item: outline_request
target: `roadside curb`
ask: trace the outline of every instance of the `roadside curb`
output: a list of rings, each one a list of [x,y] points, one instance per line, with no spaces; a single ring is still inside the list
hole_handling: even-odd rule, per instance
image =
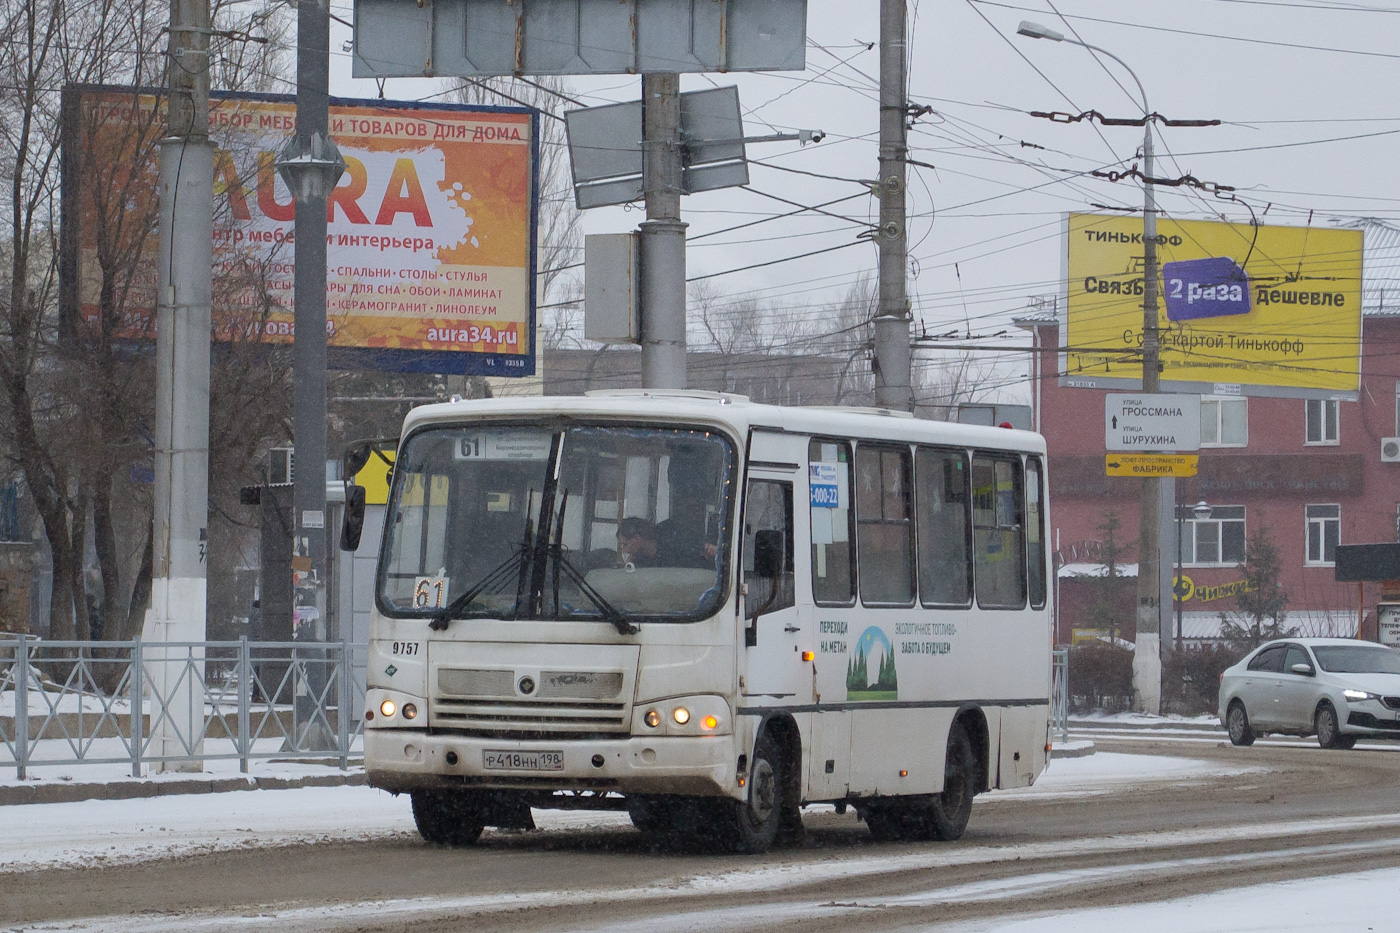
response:
[[[263,776],[204,777],[170,780],[130,779],[100,783],[58,782],[48,781],[0,786],[0,806],[49,803],[64,803],[91,800],[118,800],[240,791],[294,789],[308,787],[365,786],[367,780],[363,770],[298,776],[269,775]]]
[[[1052,744],[1050,756],[1051,760],[1058,759],[1080,758],[1095,754],[1096,750],[1095,742],[1079,740],[1061,744]]]
[[[1117,722],[1109,720],[1085,719],[1072,719],[1068,720],[1070,729],[1079,732],[1110,731],[1141,731],[1146,732],[1170,730],[1216,733],[1222,731],[1218,721],[1207,722],[1180,720],[1167,720],[1140,722]]]

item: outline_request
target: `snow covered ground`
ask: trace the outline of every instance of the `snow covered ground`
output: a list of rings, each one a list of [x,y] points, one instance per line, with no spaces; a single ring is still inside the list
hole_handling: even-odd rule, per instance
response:
[[[226,793],[7,807],[0,811],[7,829],[0,837],[0,889],[6,874],[39,868],[99,866],[301,842],[371,840],[415,835],[407,799],[362,786]],[[1393,929],[1394,908],[1376,892],[1400,890],[1400,868],[1266,885],[1159,903],[1064,912],[1036,917],[1013,915],[1015,895],[1002,884],[979,891],[940,889],[916,896],[934,903],[976,899],[1007,900],[1008,913],[995,921],[945,926],[932,922],[923,929],[972,933],[1086,933],[1132,929],[1136,933],[1289,933],[1293,931],[1357,931]],[[1056,760],[1033,788],[994,794],[984,799],[1102,794],[1106,787],[1216,780],[1254,770],[1182,757],[1128,755],[1100,752],[1085,758]],[[932,848],[925,852],[832,860],[830,869],[846,876],[864,871],[889,871],[891,861],[907,861],[913,867],[1007,856],[982,847]],[[756,864],[750,868],[691,878],[690,885],[783,886],[794,866]],[[578,826],[625,826],[625,813],[536,813],[541,830]],[[106,917],[60,926],[64,930],[156,931],[166,920]],[[1151,841],[1126,836],[1031,845],[1024,855],[1044,856],[1047,845],[1076,851],[1083,843],[1131,850]],[[280,918],[296,929],[297,917],[320,924],[355,907],[292,909]],[[451,906],[432,898],[376,905],[377,912],[412,914]],[[1277,832],[1307,832],[1309,827],[1280,825]],[[821,867],[809,864],[801,869],[807,881]],[[620,897],[646,896],[640,890],[614,892]],[[713,930],[729,929],[723,919],[715,916]],[[1064,878],[1045,878],[1045,884],[1064,884]],[[579,892],[559,891],[564,900]]]

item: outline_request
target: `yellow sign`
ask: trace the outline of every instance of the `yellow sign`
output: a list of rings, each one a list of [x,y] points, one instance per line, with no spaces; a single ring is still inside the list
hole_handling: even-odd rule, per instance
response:
[[[1106,457],[1106,475],[1114,477],[1191,477],[1197,475],[1198,455],[1192,454],[1131,454],[1109,453]]]
[[[389,461],[382,460],[378,453],[371,453],[368,463],[352,478],[355,484],[365,488],[367,504],[386,504],[396,451],[387,449],[382,455]]]
[[[1221,384],[1247,396],[1253,386],[1285,387],[1308,397],[1359,393],[1361,310],[1362,231],[1161,219],[1158,224],[1158,320],[1162,382],[1179,391],[1218,392]],[[1141,219],[1093,214],[1070,214],[1068,221],[1068,286],[1062,385],[1100,388],[1140,386],[1142,369],[1144,254]]]

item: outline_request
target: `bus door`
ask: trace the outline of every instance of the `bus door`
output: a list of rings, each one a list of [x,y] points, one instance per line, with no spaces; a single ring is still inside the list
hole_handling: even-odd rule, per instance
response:
[[[786,706],[811,704],[813,697],[812,663],[810,657],[814,637],[808,607],[798,605],[795,598],[796,542],[805,536],[805,515],[794,510],[794,499],[806,446],[806,438],[756,433],[752,436],[744,502],[741,580],[744,588],[740,667],[743,677],[741,692],[746,706]],[[804,529],[796,528],[796,521],[804,521]]]

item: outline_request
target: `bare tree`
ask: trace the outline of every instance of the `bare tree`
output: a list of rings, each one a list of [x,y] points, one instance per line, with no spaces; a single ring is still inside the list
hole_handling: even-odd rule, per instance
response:
[[[148,256],[156,224],[154,166],[161,116],[137,90],[163,84],[166,3],[155,0],[31,0],[0,11],[0,83],[16,90],[0,99],[0,172],[10,194],[2,213],[7,227],[5,297],[0,319],[0,420],[8,455],[24,481],[43,525],[52,565],[49,629],[53,636],[85,638],[98,621],[88,618],[88,583],[83,572],[84,549],[92,545],[99,570],[103,634],[123,638],[133,634],[149,588],[150,488],[133,481],[133,470],[150,460],[152,375],[149,356],[138,351],[154,307],[154,291]],[[266,86],[280,46],[265,35],[281,14],[274,8],[222,3],[217,8],[213,64],[218,75],[247,74],[249,86]],[[93,262],[81,270],[63,264],[71,254],[58,249],[61,154],[66,221],[87,227]],[[256,371],[241,360],[215,369],[216,399]],[[236,457],[239,429],[226,429],[216,400],[214,450]],[[103,85],[128,89],[85,104],[61,89],[75,85]],[[60,288],[72,289],[66,307],[88,306],[87,317],[59,316]],[[58,147],[64,138],[72,142],[65,154]]]

